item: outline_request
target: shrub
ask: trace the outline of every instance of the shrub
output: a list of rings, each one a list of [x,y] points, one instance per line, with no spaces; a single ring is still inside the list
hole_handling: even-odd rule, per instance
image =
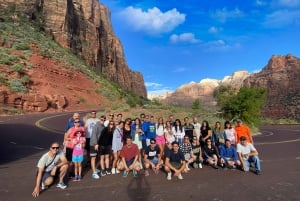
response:
[[[29,50],[30,49],[30,45],[29,47],[28,43],[23,42],[19,42],[19,43],[14,44],[13,48],[14,46],[14,49],[19,50]]]
[[[21,80],[17,79],[13,79],[8,82],[9,83],[9,87],[11,91],[16,92],[25,93],[27,91],[26,87],[22,84]]]
[[[24,73],[23,66],[21,64],[17,63],[18,64],[14,64],[12,67],[12,68],[14,71],[19,73],[20,74]]]

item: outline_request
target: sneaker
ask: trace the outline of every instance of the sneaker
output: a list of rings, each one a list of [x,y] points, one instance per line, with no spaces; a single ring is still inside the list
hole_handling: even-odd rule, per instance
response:
[[[59,183],[55,186],[62,189],[66,189],[67,187],[67,185],[62,182]]]
[[[116,174],[116,168],[112,168],[111,172],[112,174]]]
[[[120,172],[116,167],[116,171],[115,169],[116,174],[119,174]]]
[[[167,172],[167,180],[171,180],[172,174],[170,171],[168,174]]]
[[[95,171],[96,173],[100,173],[102,171],[96,168]]]
[[[106,171],[104,170],[102,170],[100,174],[102,175],[100,176],[106,176]]]
[[[196,168],[200,167],[199,166],[197,163],[193,163],[193,167]]]
[[[81,175],[79,175],[78,174],[77,181],[81,181],[82,179]]]
[[[112,173],[110,169],[108,167],[106,170],[106,174],[109,175],[113,174]]]
[[[95,179],[99,179],[100,178],[98,174],[96,172],[92,174],[92,178]]]
[[[78,176],[76,174],[73,180],[74,181],[78,181]]]
[[[133,170],[133,176],[136,177],[138,176],[138,172],[135,170]]]
[[[149,176],[149,171],[147,170],[145,170],[145,176]]]
[[[183,178],[183,177],[180,173],[178,176],[178,179],[182,180]]]
[[[259,175],[261,175],[261,171],[260,170],[256,170],[256,174]]]
[[[128,172],[125,170],[124,169],[123,176],[123,177],[127,177],[128,176]]]
[[[202,164],[200,162],[199,164],[199,168],[202,168]]]
[[[190,163],[186,163],[186,170],[189,171],[190,171],[189,164]]]
[[[41,190],[45,190],[49,188],[47,187],[49,186],[45,185],[42,181]]]
[[[211,166],[215,169],[219,169],[217,165],[213,165]]]

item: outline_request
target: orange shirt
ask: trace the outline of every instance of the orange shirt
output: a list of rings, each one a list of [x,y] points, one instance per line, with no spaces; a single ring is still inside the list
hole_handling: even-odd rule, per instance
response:
[[[240,142],[240,137],[244,136],[245,138],[246,136],[246,141],[253,144],[253,143],[249,127],[245,125],[237,125],[236,127],[235,125],[235,129],[237,134],[237,142]]]

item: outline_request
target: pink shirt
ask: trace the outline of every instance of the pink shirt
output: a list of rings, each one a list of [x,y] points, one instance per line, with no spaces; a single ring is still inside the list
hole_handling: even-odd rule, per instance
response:
[[[77,137],[73,139],[74,148],[73,149],[73,156],[77,156],[85,154],[84,153],[84,146],[86,139],[85,141],[85,137],[81,137],[79,138]]]

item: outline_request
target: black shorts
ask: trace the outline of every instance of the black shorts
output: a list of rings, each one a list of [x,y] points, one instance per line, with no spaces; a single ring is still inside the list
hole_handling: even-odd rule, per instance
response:
[[[85,148],[89,153],[90,149],[90,138],[86,138]]]
[[[105,155],[110,154],[112,149],[111,150],[112,146],[110,145],[106,146],[99,146],[99,151],[100,155]]]
[[[98,150],[95,150],[94,146],[90,146],[90,157],[96,157],[98,154],[100,157],[100,150],[98,147]]]
[[[65,152],[66,157],[69,162],[72,162],[73,148],[70,148],[66,147],[66,154]]]

